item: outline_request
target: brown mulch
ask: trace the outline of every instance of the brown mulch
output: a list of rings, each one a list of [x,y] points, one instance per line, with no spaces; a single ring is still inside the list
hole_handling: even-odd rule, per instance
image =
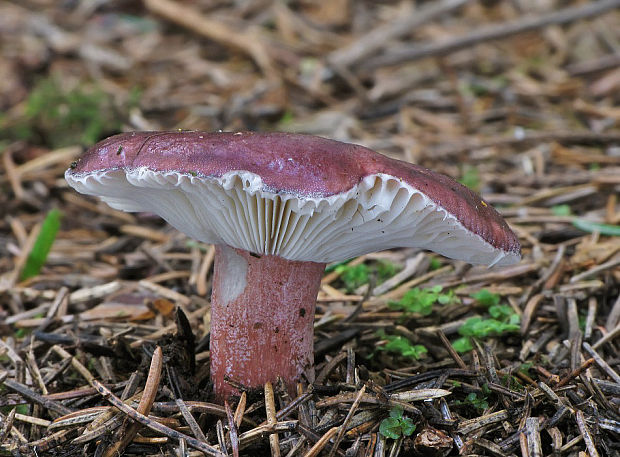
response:
[[[0,3],[0,455],[212,455],[253,456],[562,455],[619,456],[620,444],[620,1],[384,1],[214,1],[146,0],[142,2],[25,0]],[[300,387],[295,399],[278,383],[220,405],[213,403],[208,378],[209,295],[214,247],[194,242],[151,215],[121,213],[72,191],[63,180],[64,169],[92,142],[121,130],[178,129],[210,130],[282,130],[308,133],[359,143],[386,154],[424,165],[463,180],[499,209],[523,242],[523,260],[517,266],[486,269],[411,250],[392,250],[352,260],[373,269],[386,260],[400,269],[395,280],[350,288],[336,270],[326,273],[318,298],[315,341],[317,382]],[[470,295],[485,288],[520,316],[520,330],[473,340],[474,349],[460,354],[451,349],[461,326],[470,316],[488,316],[488,310]],[[62,225],[41,274],[23,281],[19,278],[46,214],[55,207],[62,213]],[[457,298],[424,316],[395,310],[388,305],[413,288],[438,286]],[[411,436],[391,439],[378,432],[381,423],[397,406],[417,427]],[[419,360],[383,350],[386,334],[403,337],[429,350]]]

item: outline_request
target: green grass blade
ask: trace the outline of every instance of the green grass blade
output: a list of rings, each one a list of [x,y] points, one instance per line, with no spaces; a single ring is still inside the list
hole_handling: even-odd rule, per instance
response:
[[[45,263],[50,250],[60,226],[61,212],[56,209],[52,209],[46,216],[36,240],[21,273],[21,281],[38,275],[42,267]]]
[[[602,235],[607,236],[620,236],[620,225],[612,225],[593,222],[582,219],[573,219],[573,225],[577,228],[586,232],[592,233],[593,232],[598,232]]]

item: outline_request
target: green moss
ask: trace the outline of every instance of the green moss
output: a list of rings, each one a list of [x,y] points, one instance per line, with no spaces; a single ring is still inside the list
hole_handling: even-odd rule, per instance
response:
[[[0,139],[17,140],[25,140],[55,148],[79,144],[90,146],[105,136],[119,131],[121,127],[121,118],[118,114],[111,97],[95,84],[83,83],[69,89],[65,88],[57,77],[51,76],[38,81],[26,101],[23,114],[18,118],[0,117]],[[129,94],[127,104],[122,110],[126,110],[138,104],[140,92],[134,89]]]

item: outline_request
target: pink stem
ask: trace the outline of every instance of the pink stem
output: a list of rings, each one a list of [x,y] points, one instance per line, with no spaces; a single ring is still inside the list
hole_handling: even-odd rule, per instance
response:
[[[279,375],[290,388],[303,377],[310,381],[314,381],[313,350],[313,329],[315,302],[325,264],[310,262],[290,261],[271,255],[258,256],[245,251],[217,245],[216,249],[212,298],[211,325],[211,377],[217,399],[223,400],[233,393],[238,393],[224,378],[228,378],[250,388],[262,387],[266,381],[274,382]]]

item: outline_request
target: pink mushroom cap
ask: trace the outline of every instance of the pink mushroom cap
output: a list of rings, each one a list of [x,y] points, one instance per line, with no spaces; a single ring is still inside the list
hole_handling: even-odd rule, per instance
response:
[[[113,136],[92,147],[65,174],[67,181],[80,192],[98,196],[115,208],[131,211],[151,211],[157,213],[180,230],[204,242],[223,244],[261,254],[279,255],[290,260],[329,262],[348,258],[368,252],[396,247],[415,247],[433,250],[448,257],[483,264],[510,264],[520,260],[520,243],[502,217],[478,195],[451,178],[420,166],[392,159],[364,147],[314,136],[285,133],[214,133],[180,131],[176,132],[133,132]],[[287,204],[289,220],[273,212],[281,210],[278,203]],[[227,223],[218,225],[213,219],[217,216],[226,219]],[[290,241],[305,243],[307,248],[291,246]],[[256,207],[256,199],[266,201],[269,205]],[[218,203],[204,203],[207,196]],[[242,233],[231,237],[230,230]],[[289,223],[285,228],[275,223]]]

